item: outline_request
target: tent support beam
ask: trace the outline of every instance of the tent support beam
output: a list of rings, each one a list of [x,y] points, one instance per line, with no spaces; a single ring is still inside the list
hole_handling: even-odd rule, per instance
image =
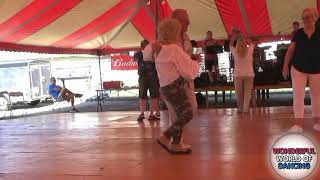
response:
[[[98,54],[99,68],[100,82],[100,88],[103,89],[102,77],[101,64],[101,56],[102,55]]]
[[[143,5],[145,3],[144,0],[140,0],[136,5],[136,9],[135,10],[130,16],[127,21],[123,24],[121,26],[118,31],[113,34],[112,37],[104,44],[110,44],[114,39],[118,37],[121,32],[125,29],[134,17],[139,11],[140,9]]]
[[[153,20],[155,23],[155,17],[151,9],[150,10],[150,6],[149,8],[146,1],[143,5],[146,10],[148,14]]]
[[[250,24],[249,19],[247,15],[243,1],[244,0],[237,0],[239,5],[240,9],[244,22],[246,30],[250,36],[251,34],[252,36],[252,30]]]
[[[159,23],[159,1],[161,0],[155,0],[155,38],[157,41],[158,38],[158,36],[157,33],[158,35],[157,31]]]

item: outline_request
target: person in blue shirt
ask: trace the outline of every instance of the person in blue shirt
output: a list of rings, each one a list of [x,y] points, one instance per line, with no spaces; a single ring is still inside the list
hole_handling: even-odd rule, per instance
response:
[[[74,111],[79,112],[74,106],[74,99],[75,97],[78,98],[82,97],[82,94],[80,94],[74,93],[67,89],[68,88],[63,88],[57,85],[56,84],[56,79],[53,77],[51,77],[50,80],[51,84],[48,85],[48,92],[57,102],[64,101],[64,100],[70,102],[71,102],[71,106],[72,106],[71,110]]]

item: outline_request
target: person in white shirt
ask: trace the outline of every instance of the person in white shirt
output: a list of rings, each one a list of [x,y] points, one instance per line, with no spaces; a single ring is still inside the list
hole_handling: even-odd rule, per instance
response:
[[[254,45],[252,41],[240,34],[233,34],[229,46],[230,50],[234,57],[235,64],[234,77],[234,81],[237,99],[237,105],[239,113],[249,113],[250,103],[251,93],[253,86],[254,77],[253,62],[253,57]],[[236,47],[232,46],[236,40]]]
[[[176,19],[166,19],[159,24],[158,31],[158,41],[161,46],[151,47],[153,46],[146,47],[145,51],[155,51],[155,62],[160,84],[160,92],[164,97],[170,111],[174,113],[175,120],[168,129],[165,130],[162,136],[158,138],[158,143],[171,153],[191,153],[191,147],[182,143],[181,140],[184,126],[192,119],[194,114],[192,105],[187,93],[185,86],[187,82],[193,80],[198,75],[199,69],[199,65],[197,61],[193,61],[190,57],[179,45],[181,41],[181,24]],[[151,54],[150,52],[145,54]]]

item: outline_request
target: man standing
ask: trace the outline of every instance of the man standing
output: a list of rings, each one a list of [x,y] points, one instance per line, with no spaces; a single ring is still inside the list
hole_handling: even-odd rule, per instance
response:
[[[159,91],[160,86],[155,66],[155,63],[152,61],[144,61],[143,58],[143,51],[145,48],[149,43],[146,39],[141,42],[141,50],[134,54],[134,60],[138,62],[139,87],[140,109],[141,113],[137,119],[140,122],[145,118],[144,113],[145,109],[146,111],[147,101],[147,97],[148,97],[147,93],[149,89],[149,91],[151,99],[151,103],[150,114],[148,120],[160,120],[160,116],[158,104],[160,94]]]
[[[77,94],[72,92],[66,88],[63,88],[57,85],[56,84],[56,79],[53,77],[51,77],[50,80],[51,84],[48,85],[48,91],[51,96],[58,102],[66,100],[65,101],[71,102],[71,107],[72,105],[71,111],[79,112],[74,106],[74,99],[75,97],[78,98],[82,97],[82,94]]]
[[[204,42],[203,49],[205,53],[205,69],[209,72],[209,76],[210,82],[213,82],[218,77],[219,73],[218,62],[218,58],[216,50],[217,42],[213,39],[211,30],[206,33],[206,37]]]

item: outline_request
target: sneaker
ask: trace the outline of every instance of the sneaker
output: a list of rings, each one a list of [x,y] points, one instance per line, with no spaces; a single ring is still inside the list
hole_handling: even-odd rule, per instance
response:
[[[181,144],[171,144],[170,152],[173,154],[190,154],[192,152],[191,147],[192,146],[186,145],[183,143],[179,143]]]
[[[148,120],[153,121],[157,119],[155,115],[149,115],[149,116]]]
[[[162,146],[166,151],[171,152],[170,149],[171,142],[170,141],[166,136],[163,135],[157,139],[158,144]]]
[[[84,95],[80,94],[75,94],[73,95],[77,98],[80,98]]]
[[[143,121],[144,118],[145,120],[145,118],[144,114],[140,114],[138,118],[137,117],[137,121]]]
[[[70,109],[70,112],[79,112],[79,110],[73,107],[73,108]]]
[[[320,123],[318,123],[314,125],[313,128],[314,130],[320,132]]]
[[[157,113],[155,114],[156,120],[160,120],[160,113]]]
[[[298,125],[296,125],[292,126],[289,130],[289,132],[295,133],[299,133],[303,132],[303,128],[302,127]]]

